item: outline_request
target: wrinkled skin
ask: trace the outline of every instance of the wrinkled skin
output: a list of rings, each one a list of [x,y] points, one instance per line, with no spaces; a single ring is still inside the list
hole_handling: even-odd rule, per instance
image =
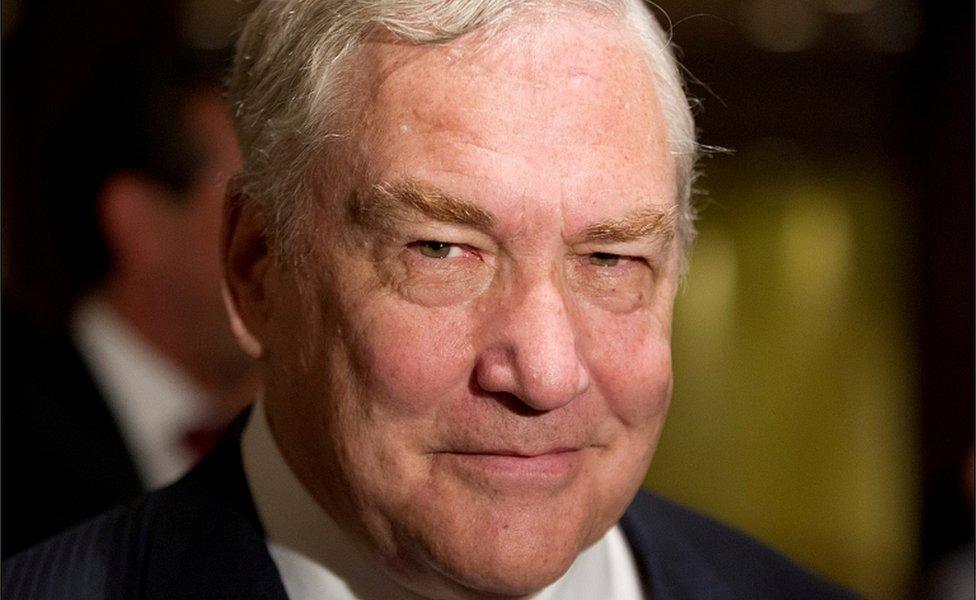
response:
[[[312,256],[298,269],[273,260],[261,246],[259,217],[246,211],[230,215],[229,284],[247,345],[264,360],[267,410],[274,434],[289,464],[327,512],[378,559],[395,581],[427,596],[437,598],[519,596],[537,591],[565,573],[579,552],[599,539],[618,519],[643,479],[665,417],[671,391],[670,328],[679,243],[669,231],[654,227],[631,239],[605,239],[590,233],[599,224],[675,212],[675,170],[651,73],[632,38],[610,19],[558,17],[541,29],[530,23],[516,25],[486,45],[469,36],[443,46],[419,47],[374,40],[359,54],[361,103],[346,115],[347,138],[334,149],[344,178],[329,178],[311,234]],[[370,194],[375,186],[417,186],[457,198],[487,215],[488,224],[461,223]]]

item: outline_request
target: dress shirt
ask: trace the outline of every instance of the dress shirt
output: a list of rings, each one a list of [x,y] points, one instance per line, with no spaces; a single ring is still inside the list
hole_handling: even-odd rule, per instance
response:
[[[243,433],[241,446],[244,470],[258,514],[266,533],[269,551],[278,569],[289,597],[293,600],[307,600],[327,598],[331,600],[413,600],[419,598],[390,579],[373,558],[359,548],[321,508],[289,468],[278,448],[264,414],[262,402],[258,400]],[[590,600],[594,598],[621,600],[636,600],[642,597],[641,585],[634,557],[619,526],[614,526],[602,539],[580,554],[564,576],[533,596],[533,600]]]
[[[120,316],[104,302],[89,298],[80,305],[72,318],[72,337],[118,425],[143,484],[150,489],[167,485],[183,475],[198,458],[184,442],[185,433],[209,422],[206,395],[188,376],[154,349],[126,324]]]

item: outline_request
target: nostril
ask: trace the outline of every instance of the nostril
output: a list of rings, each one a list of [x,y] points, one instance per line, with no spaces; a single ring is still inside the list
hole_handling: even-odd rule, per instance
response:
[[[530,417],[542,415],[550,411],[536,408],[524,401],[515,394],[498,394],[496,398],[498,402],[513,413],[520,416]]]
[[[515,393],[500,391],[491,391],[484,388],[479,382],[476,374],[473,374],[469,380],[469,391],[473,397],[483,399],[488,402],[492,402],[502,407],[513,414],[518,416],[529,417],[539,416],[549,412],[546,410],[541,410],[524,401]]]
[[[476,389],[497,399],[511,409],[524,414],[539,414],[554,410],[571,402],[585,391],[589,385],[588,375],[581,359],[577,356],[574,344],[523,344],[530,349],[521,353],[514,348],[497,348],[486,351],[480,357],[473,372],[472,383]],[[540,346],[544,351],[538,353]]]

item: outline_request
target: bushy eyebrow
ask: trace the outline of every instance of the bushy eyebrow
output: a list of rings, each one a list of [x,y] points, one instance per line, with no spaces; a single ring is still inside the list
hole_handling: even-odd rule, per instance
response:
[[[471,227],[487,232],[498,222],[495,216],[483,208],[453,195],[435,186],[411,180],[401,182],[376,184],[364,191],[355,193],[349,206],[349,217],[362,227],[387,231],[395,229],[397,222],[415,218],[418,213],[434,220]],[[667,208],[644,208],[621,217],[603,219],[584,228],[579,238],[584,242],[627,242],[652,237],[660,238],[669,242],[675,238],[677,217],[675,207]]]
[[[582,241],[624,242],[628,242],[650,237],[658,237],[670,242],[676,235],[677,220],[676,207],[664,208],[645,208],[631,213],[622,217],[605,219],[587,226],[583,231]]]
[[[494,215],[479,206],[456,197],[436,187],[411,180],[394,184],[376,184],[364,192],[355,194],[349,207],[350,218],[363,227],[389,229],[395,225],[395,221],[409,219],[412,213],[419,213],[438,221],[473,227],[485,231],[491,230],[496,221]]]

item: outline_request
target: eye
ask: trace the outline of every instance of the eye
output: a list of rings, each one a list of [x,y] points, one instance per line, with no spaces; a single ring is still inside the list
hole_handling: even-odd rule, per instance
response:
[[[613,267],[618,265],[621,259],[621,255],[599,252],[589,254],[588,260],[591,265],[603,267]]]
[[[414,247],[424,256],[430,258],[439,259],[452,258],[461,255],[461,248],[455,244],[431,240],[422,240],[410,245]]]

